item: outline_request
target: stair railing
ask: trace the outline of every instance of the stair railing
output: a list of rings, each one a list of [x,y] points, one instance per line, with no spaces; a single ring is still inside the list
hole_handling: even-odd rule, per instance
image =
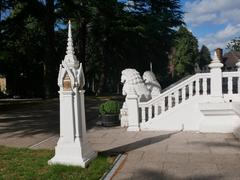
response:
[[[147,102],[143,102],[139,103],[139,108],[140,122],[144,123],[151,119],[152,119],[161,114],[163,114],[167,112],[171,109],[181,104],[195,96],[205,96],[210,95],[210,78],[211,74],[209,73],[199,73],[194,75],[186,80],[173,87]]]
[[[153,99],[147,102],[138,102],[137,97],[130,95],[126,96],[126,101],[128,105],[128,131],[136,131],[140,130],[140,123],[145,123],[156,117],[166,113],[180,105],[195,97],[201,96],[209,98],[208,101],[210,102],[217,103],[226,99],[230,101],[235,100],[240,101],[240,61],[236,64],[237,68],[237,72],[222,72],[221,67],[222,69],[223,65],[215,52],[214,58],[209,65],[210,73],[198,73],[187,79],[172,87]]]

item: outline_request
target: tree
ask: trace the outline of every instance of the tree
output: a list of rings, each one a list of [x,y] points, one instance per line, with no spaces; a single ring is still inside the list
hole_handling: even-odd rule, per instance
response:
[[[227,44],[227,48],[233,51],[240,51],[240,37],[236,37],[234,40],[233,38],[231,42]]]
[[[32,29],[37,29],[42,31],[40,32],[44,35],[34,40],[40,41],[38,42],[39,47],[33,45],[32,52],[26,54],[27,58],[32,58],[32,62],[35,59],[41,59],[41,67],[38,68],[43,76],[43,81],[40,81],[44,88],[43,93],[45,97],[51,97],[55,96],[57,91],[57,87],[56,83],[57,73],[58,61],[56,61],[57,54],[55,51],[57,48],[55,44],[55,29],[56,15],[55,11],[57,11],[58,1],[54,0],[47,0],[43,1],[33,0],[25,0],[19,1],[13,0],[9,0],[11,6],[8,7],[9,15],[6,19],[1,22],[1,26],[5,30],[3,31],[4,39],[8,44],[15,42],[13,37],[16,39],[22,39],[21,43],[19,44],[23,49],[25,45],[24,41],[25,42],[29,42],[24,40],[23,41],[23,37],[28,37],[24,35],[27,33],[23,29],[29,29],[27,22],[30,23],[29,18],[35,21],[34,25],[32,22]],[[22,61],[23,57],[21,56],[15,56],[14,59],[17,60]],[[20,53],[21,47],[20,49],[16,49],[16,53]],[[29,55],[34,52],[36,54],[32,57]],[[33,41],[29,43],[36,43]],[[32,33],[28,31],[30,34]],[[37,34],[33,36],[37,36]]]
[[[194,37],[192,33],[188,31],[189,30],[185,27],[181,26],[177,32],[176,35],[175,45],[176,49],[176,53],[175,60],[176,58],[175,65],[175,71],[178,78],[180,78],[186,75],[191,74],[194,72],[194,67],[196,62],[198,62],[198,42],[196,38],[197,37]]]
[[[33,84],[38,88],[33,88],[30,92],[44,89],[45,97],[50,97],[56,95],[57,89],[56,80],[57,76],[58,66],[64,55],[66,42],[66,24],[69,19],[72,19],[75,48],[77,57],[84,65],[87,88],[92,89],[89,84],[95,83],[95,89],[98,93],[109,92],[115,92],[118,85],[121,71],[125,68],[135,68],[141,72],[148,70],[151,61],[153,64],[153,70],[162,80],[166,76],[168,60],[167,55],[173,43],[175,28],[183,23],[179,0],[136,0],[131,9],[126,9],[126,4],[121,1],[115,0],[46,0],[42,1],[36,0],[2,0],[0,5],[4,4],[4,8],[1,7],[1,12],[8,9],[10,15],[0,23],[1,30],[0,55],[0,71],[5,71],[17,83],[11,83],[19,87],[18,77],[23,71],[26,83],[37,79],[40,85]]]
[[[204,45],[203,44],[199,53],[199,62],[198,62],[200,69],[202,69],[211,62],[211,57],[209,49]]]
[[[78,23],[74,30],[85,38],[77,38],[76,48],[82,51],[77,51],[78,59],[85,64],[87,84],[93,84],[90,82],[95,82],[95,88],[98,93],[111,90],[116,91],[115,85],[119,83],[120,72],[125,68],[135,68],[141,72],[148,70],[150,62],[152,62],[154,66],[154,71],[159,74],[163,75],[167,74],[166,72],[168,61],[166,52],[170,49],[174,32],[173,28],[182,24],[182,13],[180,9],[179,1],[168,0],[148,1],[144,1],[150,8],[146,11],[136,11],[133,9],[139,9],[140,3],[143,10],[145,6],[138,1],[131,8],[131,10],[126,10],[126,5],[116,0],[96,1],[91,0],[89,1],[84,0],[78,1],[72,0],[70,1],[66,1],[64,9],[70,9],[66,12],[76,22]]]
[[[124,11],[120,11],[121,6],[114,6],[117,8],[112,8],[111,18],[106,14],[100,13],[104,16],[96,16],[97,23],[102,21],[98,17],[105,19],[107,23],[102,23],[106,33],[105,39],[106,46],[102,46],[106,50],[103,50],[105,63],[107,61],[107,70],[112,69],[112,71],[108,71],[110,75],[105,75],[105,77],[112,77],[111,74],[119,78],[122,69],[132,67],[140,71],[141,73],[149,69],[150,62],[152,62],[154,71],[162,80],[167,73],[167,66],[168,62],[167,53],[171,46],[175,31],[173,28],[183,24],[182,17],[182,12],[180,9],[180,3],[176,0],[155,0],[151,1],[147,0],[136,0],[127,10],[124,4]],[[107,78],[105,82],[108,82],[110,78]],[[106,26],[106,24],[113,25],[111,26]],[[101,27],[100,23],[97,27]]]
[[[43,77],[39,78],[43,80],[37,81],[40,79],[27,73],[23,73],[25,79],[33,79],[41,85],[34,88],[40,89],[46,97],[50,97],[57,93],[56,84],[56,79],[57,75],[56,66],[57,63],[55,57],[55,44],[54,46],[55,39],[54,37],[55,33],[54,29],[55,21],[54,8],[53,6],[55,2],[52,0],[41,1],[33,0],[23,0],[21,1],[9,0],[9,6],[6,10],[10,13],[6,18],[7,19],[2,20],[0,24],[2,30],[1,34],[3,37],[3,41],[4,45],[1,49],[1,52],[8,52],[9,56],[3,59],[10,65],[11,63],[20,65],[13,67],[16,69],[14,70],[10,67],[9,67],[7,76],[10,76],[16,83],[10,83],[15,84],[19,88],[24,85],[17,84],[21,82],[18,79],[21,75],[23,71],[30,71],[30,69],[34,69],[35,65],[37,66],[35,72],[40,76],[45,76]],[[14,76],[11,75],[19,71],[19,73]],[[19,94],[19,92],[13,92],[13,94]],[[33,83],[32,87],[36,85],[36,83]],[[38,87],[44,87],[44,90]],[[27,91],[23,91],[25,95]],[[14,88],[11,90],[16,91]]]
[[[56,95],[57,87],[56,83],[57,73],[57,68],[55,47],[55,31],[54,29],[56,20],[55,15],[55,9],[54,0],[45,0],[45,6],[43,2],[43,12],[45,12],[45,16],[43,21],[44,27],[45,33],[46,31],[45,38],[45,48],[44,53],[45,51],[44,64],[45,68],[44,69],[44,94],[46,98],[52,97]]]

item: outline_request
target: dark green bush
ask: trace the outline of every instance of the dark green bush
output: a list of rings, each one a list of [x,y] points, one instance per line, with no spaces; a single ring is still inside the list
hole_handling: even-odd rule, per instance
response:
[[[118,101],[110,100],[106,101],[106,102],[101,104],[99,108],[99,111],[101,115],[108,114],[119,114],[120,110],[120,105]]]

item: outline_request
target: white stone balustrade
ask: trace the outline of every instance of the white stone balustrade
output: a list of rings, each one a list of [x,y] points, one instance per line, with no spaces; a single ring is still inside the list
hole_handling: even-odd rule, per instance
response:
[[[128,113],[130,114],[130,124],[128,130],[194,130],[204,132],[222,132],[224,133],[235,132],[235,129],[239,129],[238,133],[240,138],[240,60],[236,65],[238,69],[236,72],[222,72],[223,65],[220,61],[220,55],[215,53],[215,55],[209,66],[211,72],[207,73],[198,73],[185,80],[147,101],[137,101],[137,96],[133,98],[126,98],[129,105]]]
[[[199,82],[202,78],[204,83],[203,87],[203,91],[204,93],[200,95],[207,95],[207,81],[210,77],[210,73],[205,73],[201,74],[199,73],[186,80],[174,87],[162,93],[162,94],[155,98],[147,102],[141,102],[140,101],[139,106],[141,113],[141,117],[145,117],[142,121],[142,123],[146,122],[160,114],[166,113],[172,109],[179,104],[186,102],[195,96],[199,96],[201,92],[199,92],[201,88]],[[193,83],[196,82],[196,93],[193,93]],[[186,89],[187,85],[189,88],[188,95],[188,99],[186,99]],[[146,115],[143,114],[146,113],[146,107],[148,110],[148,115],[146,120]],[[156,113],[155,109],[159,109],[162,110],[158,113]],[[152,110],[152,105],[154,105],[154,110],[151,114]],[[178,100],[181,99],[181,101]],[[167,98],[167,103],[166,101]]]

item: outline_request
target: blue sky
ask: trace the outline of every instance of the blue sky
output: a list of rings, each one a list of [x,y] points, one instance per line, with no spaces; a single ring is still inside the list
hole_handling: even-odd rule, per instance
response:
[[[234,38],[240,36],[240,0],[181,0],[182,7],[184,12],[185,12],[184,16],[184,20],[186,23],[188,28],[197,38],[199,42],[199,46],[205,44],[209,48],[211,52],[218,47],[225,49],[226,48],[226,44]]]

